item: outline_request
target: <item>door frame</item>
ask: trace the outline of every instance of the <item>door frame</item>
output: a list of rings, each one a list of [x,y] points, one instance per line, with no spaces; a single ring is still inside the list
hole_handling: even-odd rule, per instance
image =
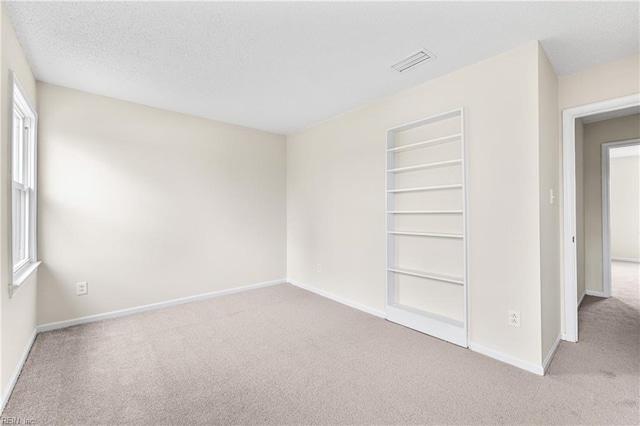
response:
[[[601,157],[602,163],[601,167],[602,175],[602,246],[602,257],[603,293],[604,297],[611,297],[612,293],[611,282],[611,256],[610,252],[611,248],[610,208],[610,149],[628,146],[640,145],[640,139],[630,139],[626,140],[603,143],[601,147]]]
[[[575,155],[575,121],[579,118],[596,114],[614,111],[640,105],[640,93],[630,95],[566,109],[562,111],[562,157],[563,201],[563,224],[562,245],[563,283],[562,288],[564,301],[563,305],[564,329],[562,335],[563,341],[578,342],[578,312],[577,289],[577,257],[575,240],[576,232]]]

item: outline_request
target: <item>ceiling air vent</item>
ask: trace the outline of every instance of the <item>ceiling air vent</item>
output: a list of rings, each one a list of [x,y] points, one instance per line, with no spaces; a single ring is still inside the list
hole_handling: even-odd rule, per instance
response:
[[[435,56],[429,52],[425,49],[421,49],[421,50],[410,56],[393,65],[392,68],[399,72],[403,72],[429,60],[435,59]]]

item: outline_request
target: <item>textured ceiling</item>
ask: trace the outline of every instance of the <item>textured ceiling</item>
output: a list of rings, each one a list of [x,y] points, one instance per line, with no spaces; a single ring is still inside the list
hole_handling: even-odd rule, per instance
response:
[[[280,133],[288,133],[355,108],[386,95],[407,88],[533,40],[539,40],[560,76],[637,53],[640,41],[639,2],[581,2],[464,3],[460,2],[345,2],[246,2],[224,3],[200,2],[7,2],[3,2],[37,78],[41,81],[222,121]],[[400,75],[389,66],[422,48],[432,51],[438,58]]]

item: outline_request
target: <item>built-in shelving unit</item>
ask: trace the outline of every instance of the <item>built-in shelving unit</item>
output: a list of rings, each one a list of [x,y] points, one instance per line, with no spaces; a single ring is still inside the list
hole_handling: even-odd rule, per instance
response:
[[[392,128],[387,131],[387,159],[386,163],[387,189],[387,318],[392,321],[462,346],[467,347],[467,283],[466,262],[465,159],[464,116],[462,108]]]

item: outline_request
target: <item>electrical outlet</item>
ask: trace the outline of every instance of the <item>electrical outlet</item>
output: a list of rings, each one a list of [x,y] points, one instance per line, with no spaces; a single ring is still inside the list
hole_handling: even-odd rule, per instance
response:
[[[520,328],[520,311],[510,310],[509,311],[509,325]]]
[[[78,282],[76,285],[76,294],[77,296],[86,295],[88,294],[88,282]]]
[[[322,273],[323,269],[322,264],[320,263],[318,264],[317,265],[317,271],[318,273]]]

